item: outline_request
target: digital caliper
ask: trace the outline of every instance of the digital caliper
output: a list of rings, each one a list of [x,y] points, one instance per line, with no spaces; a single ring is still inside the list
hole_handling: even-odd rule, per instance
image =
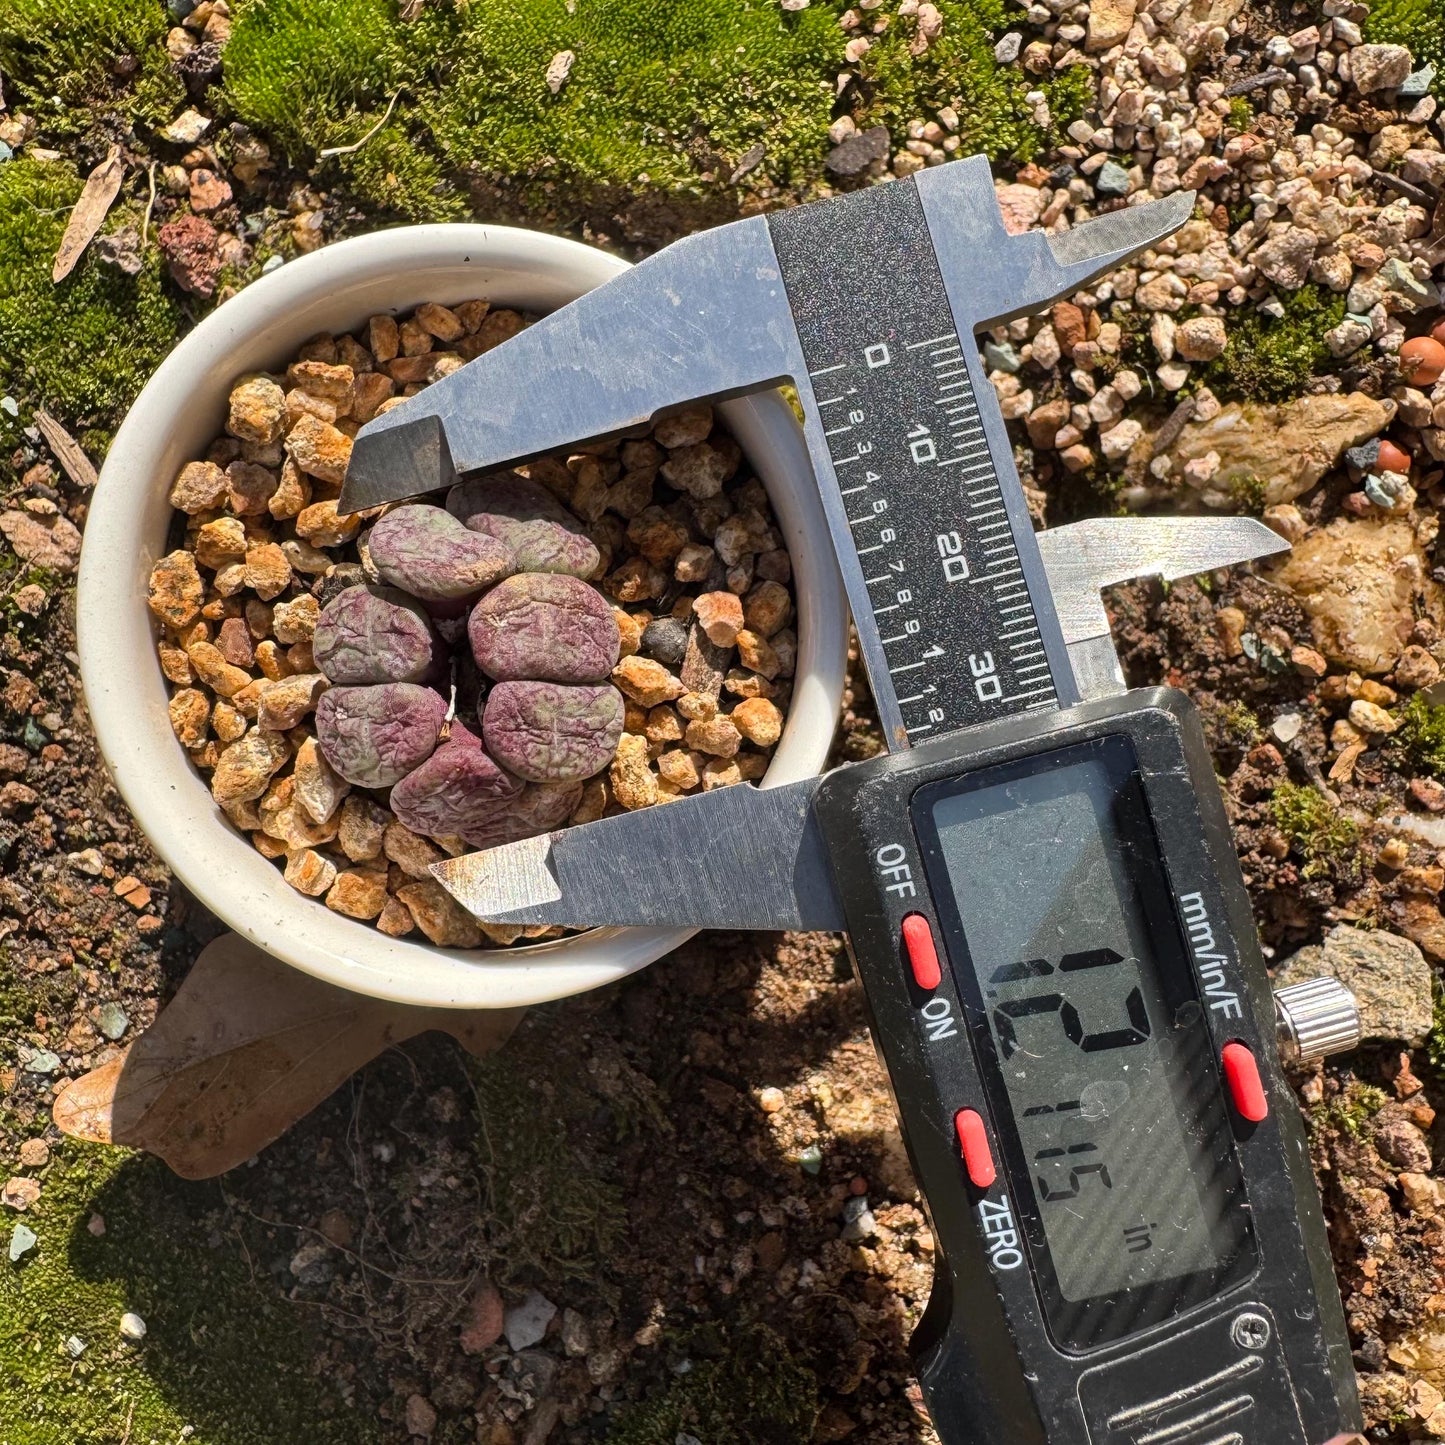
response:
[[[1275,1051],[1313,1058],[1353,1045],[1358,1028],[1351,999],[1328,979],[1272,997],[1210,758],[1193,707],[1169,689],[1125,692],[1098,589],[1136,575],[1176,577],[1283,550],[1275,535],[1251,519],[1117,519],[1033,533],[1002,416],[981,368],[974,332],[1068,294],[1166,236],[1192,214],[1191,194],[1121,210],[1059,235],[1005,233],[986,161],[975,157],[831,201],[736,223],[683,240],[462,368],[360,432],[341,505],[348,511],[410,496],[580,440],[617,434],[682,404],[792,381],[802,400],[807,438],[890,754],[800,784],[723,789],[442,863],[436,875],[476,915],[504,922],[846,929],[939,1246],[940,1270],[912,1347],[932,1419],[947,1445],[1313,1445],[1360,1425],[1349,1347],[1299,1116]],[[638,858],[681,859],[705,837],[709,860],[683,886]]]

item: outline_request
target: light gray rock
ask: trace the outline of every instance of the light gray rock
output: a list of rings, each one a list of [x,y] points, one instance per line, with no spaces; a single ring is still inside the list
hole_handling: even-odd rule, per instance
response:
[[[1333,977],[1351,991],[1360,1006],[1363,1040],[1402,1043],[1414,1048],[1423,1043],[1433,1024],[1432,975],[1421,950],[1409,940],[1384,931],[1369,931],[1339,924],[1327,936],[1323,944],[1302,948],[1276,969],[1274,983],[1277,988],[1324,976]]]
[[[508,1307],[505,1312],[503,1331],[509,1346],[515,1351],[526,1350],[538,1344],[544,1339],[549,1324],[557,1312],[557,1307],[537,1290],[530,1290],[519,1303]]]

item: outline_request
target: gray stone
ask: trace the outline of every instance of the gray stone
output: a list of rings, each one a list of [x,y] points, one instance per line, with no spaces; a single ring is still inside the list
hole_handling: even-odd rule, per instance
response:
[[[1436,67],[1431,63],[1427,63],[1424,67],[1408,75],[1398,88],[1397,94],[1400,99],[1406,99],[1422,97],[1430,92],[1436,73]]]
[[[41,1049],[29,1052],[28,1058],[22,1051],[22,1066],[26,1072],[42,1075],[50,1075],[58,1071],[61,1065],[60,1057],[50,1050]]]
[[[123,1036],[129,1024],[129,1019],[120,1004],[114,1001],[107,1001],[98,1009],[97,1026],[107,1040],[116,1041]]]
[[[844,1222],[840,1237],[844,1242],[857,1243],[872,1237],[877,1233],[876,1220],[868,1205],[866,1198],[854,1196],[847,1200],[843,1209]]]
[[[1416,310],[1439,303],[1439,289],[1432,283],[1420,280],[1407,263],[1398,257],[1391,257],[1382,268],[1379,274],[1389,291],[1410,305],[1410,309]]]
[[[1363,472],[1371,471],[1377,462],[1381,443],[1380,438],[1376,437],[1348,449],[1344,453],[1344,458],[1347,463]]]
[[[38,1242],[38,1237],[34,1231],[22,1222],[14,1227],[10,1241],[8,1254],[11,1263],[17,1262],[26,1254],[35,1248]]]
[[[1000,370],[1010,374],[1016,373],[1021,369],[1022,361],[1016,349],[1007,342],[1001,343],[990,340],[983,346],[983,358],[989,370]]]
[[[1433,1021],[1432,977],[1422,951],[1411,941],[1385,931],[1369,931],[1339,924],[1327,936],[1323,944],[1303,947],[1277,968],[1273,983],[1278,988],[1330,975],[1351,991],[1360,1007],[1363,1039],[1419,1047],[1430,1032]]]
[[[851,136],[833,149],[824,160],[825,169],[836,175],[849,176],[860,174],[876,161],[886,160],[889,153],[889,132],[885,126],[876,126]]]
[[[1130,180],[1128,171],[1121,165],[1111,160],[1105,162],[1096,175],[1094,181],[1096,192],[1104,196],[1126,196],[1130,189]]]
[[[505,1312],[503,1331],[509,1345],[514,1351],[526,1350],[538,1344],[544,1339],[549,1324],[557,1312],[557,1307],[537,1290],[530,1290],[519,1303],[508,1307]]]
[[[994,48],[995,59],[1000,65],[1011,65],[1018,57],[1022,48],[1023,36],[1019,31],[1010,31],[1001,38]]]

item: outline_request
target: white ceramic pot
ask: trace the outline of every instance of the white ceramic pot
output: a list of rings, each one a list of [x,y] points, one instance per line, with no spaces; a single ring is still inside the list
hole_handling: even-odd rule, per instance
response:
[[[479,1008],[533,1004],[594,988],[637,970],[681,944],[688,931],[614,927],[519,949],[491,952],[440,949],[412,938],[394,939],[294,891],[224,816],[173,736],[146,595],[149,570],[166,549],[169,485],[183,463],[201,455],[223,426],[228,390],[241,372],[280,367],[310,335],[356,329],[370,314],[405,311],[426,300],[452,303],[483,296],[500,305],[541,312],[559,307],[626,268],[626,262],[577,243],[511,227],[455,225],[400,228],[338,243],[265,275],[210,315],[175,348],[137,399],[111,446],[90,508],[78,580],[77,613],[82,684],[101,752],[137,822],[180,881],[230,927],[271,954],[317,977],[364,994],[425,1006]],[[800,621],[797,674],[791,711],[763,786],[792,782],[822,770],[840,709],[847,641],[846,606],[801,430],[783,398],[772,392],[719,407],[768,490],[793,560]],[[686,869],[678,866],[678,887],[687,888]]]

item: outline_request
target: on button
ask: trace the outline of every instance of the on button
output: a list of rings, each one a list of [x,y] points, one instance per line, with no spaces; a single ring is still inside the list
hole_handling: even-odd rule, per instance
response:
[[[903,947],[915,981],[922,990],[931,991],[937,988],[941,980],[941,969],[936,946],[928,919],[920,913],[912,913],[904,918],[902,924]]]

